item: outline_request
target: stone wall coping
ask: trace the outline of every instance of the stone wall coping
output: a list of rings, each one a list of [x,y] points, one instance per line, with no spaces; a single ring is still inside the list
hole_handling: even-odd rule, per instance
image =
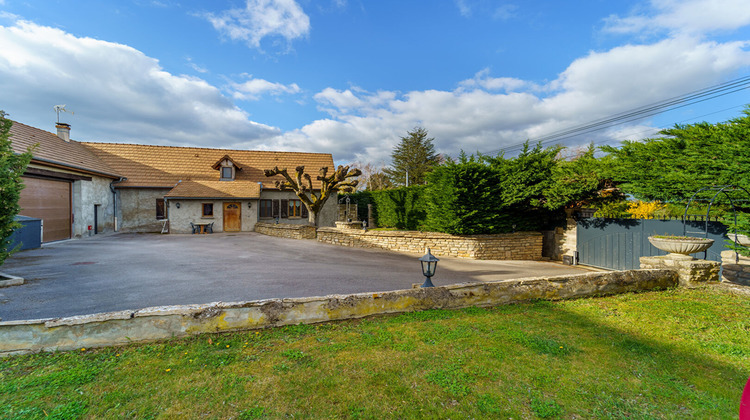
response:
[[[293,224],[285,223],[278,223],[280,224],[262,222],[258,222],[254,225],[257,227],[276,229],[302,230],[306,228],[314,228],[314,226],[308,225]]]
[[[542,232],[525,232],[505,233],[491,234],[469,235],[455,235],[439,232],[410,231],[396,230],[391,231],[361,230],[343,230],[334,228],[322,227],[317,229],[319,232],[342,233],[349,235],[376,236],[393,237],[409,237],[430,238],[453,239],[488,239],[501,238],[503,239],[517,237],[542,237]]]
[[[491,306],[540,299],[554,300],[607,295],[673,287],[678,283],[675,270],[651,269],[613,272],[600,272],[550,277],[536,277],[488,282],[471,282],[428,288],[311,297],[232,302],[218,302],[196,305],[162,306],[62,318],[0,322],[0,356],[43,351],[53,351],[123,345],[133,342],[149,342],[203,333],[246,330],[304,323],[308,324],[366,317],[371,315],[406,312],[429,309],[454,309],[473,306]]]

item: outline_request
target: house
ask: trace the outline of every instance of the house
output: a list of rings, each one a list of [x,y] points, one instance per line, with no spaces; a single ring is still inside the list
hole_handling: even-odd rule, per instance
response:
[[[307,224],[307,210],[292,191],[278,191],[274,182],[282,177],[267,178],[262,172],[275,166],[292,168],[302,165],[314,173],[322,167],[334,167],[331,154],[235,150],[108,143],[82,143],[92,152],[116,171],[125,175],[126,179],[115,183],[114,187],[118,195],[118,213],[122,230],[135,231],[161,231],[164,219],[168,219],[170,233],[188,233],[192,231],[190,223],[213,222],[213,231],[252,231],[257,221],[273,221],[278,217],[282,223]],[[336,219],[336,197],[332,197],[321,212],[319,226],[333,226]],[[320,181],[315,181],[312,188],[320,189]]]
[[[30,147],[34,147],[32,159],[22,178],[25,185],[20,197],[20,215],[43,219],[42,241],[47,242],[68,239],[72,236],[88,235],[91,226],[91,234],[114,229],[114,194],[111,188],[112,183],[123,177],[98,157],[86,146],[70,139],[70,126],[66,124],[57,124],[57,135],[15,121],[10,130],[13,151],[23,153]]]
[[[21,215],[43,219],[43,242],[114,231],[190,233],[194,224],[211,224],[213,232],[232,231],[252,231],[256,222],[278,220],[283,223],[307,224],[307,209],[292,191],[280,191],[275,186],[276,177],[268,178],[263,173],[264,169],[304,166],[313,174],[323,167],[334,168],[331,154],[236,150],[109,143],[79,142],[70,139],[70,125],[57,124],[58,135],[15,122],[11,128],[11,139],[14,150],[19,153],[34,145],[33,158],[23,178],[26,187],[20,194]],[[332,196],[319,215],[319,226],[332,226],[336,219],[336,197]],[[314,181],[313,189],[321,188],[319,181]]]

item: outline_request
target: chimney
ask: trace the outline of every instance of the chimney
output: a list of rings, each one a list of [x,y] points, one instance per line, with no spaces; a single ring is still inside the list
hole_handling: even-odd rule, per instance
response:
[[[57,132],[57,136],[68,143],[70,140],[70,125],[65,123],[58,123],[56,124]]]

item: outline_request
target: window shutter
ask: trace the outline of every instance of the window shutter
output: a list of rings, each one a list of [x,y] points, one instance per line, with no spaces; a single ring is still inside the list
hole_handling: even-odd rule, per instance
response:
[[[301,217],[304,218],[309,218],[309,215],[307,207],[304,203],[301,203]]]
[[[281,201],[281,217],[284,218],[288,218],[289,204],[289,200],[285,199],[279,201]]]
[[[272,200],[272,217],[279,217],[279,200]]]

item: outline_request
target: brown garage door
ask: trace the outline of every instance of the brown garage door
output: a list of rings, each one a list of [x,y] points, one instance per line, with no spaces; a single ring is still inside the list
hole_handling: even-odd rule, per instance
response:
[[[71,183],[66,181],[60,181],[36,178],[22,177],[25,187],[21,192],[19,203],[21,209],[19,214],[26,216],[43,219],[43,241],[47,242],[71,238]]]

